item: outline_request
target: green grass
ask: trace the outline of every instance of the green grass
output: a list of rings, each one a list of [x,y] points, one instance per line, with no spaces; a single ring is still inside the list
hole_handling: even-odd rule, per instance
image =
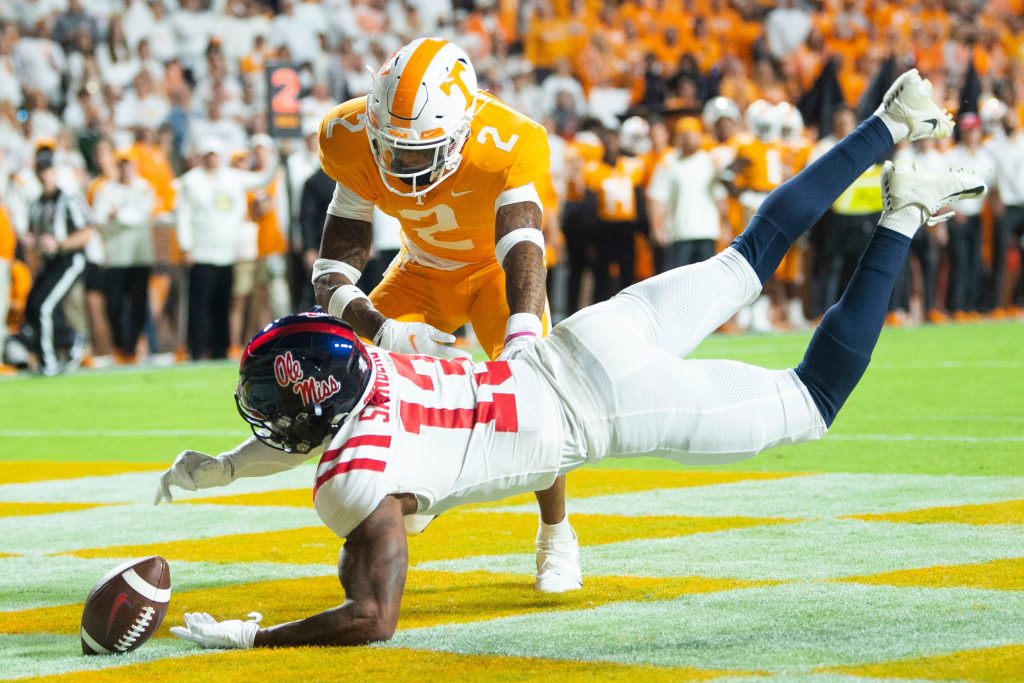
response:
[[[728,469],[801,471],[956,474],[1024,474],[1024,356],[1024,324],[1009,323],[885,330],[874,355],[873,364],[833,426],[832,437],[817,443],[772,450]],[[167,368],[84,373],[48,379],[29,377],[0,381],[0,459],[167,461],[185,447],[216,452],[230,448],[249,432],[235,412],[231,396],[237,374],[234,364],[225,362]],[[770,367],[789,367],[798,363],[809,338],[808,333],[759,337],[711,337],[693,355],[736,359]],[[662,459],[605,461],[607,467],[670,469],[681,467]]]

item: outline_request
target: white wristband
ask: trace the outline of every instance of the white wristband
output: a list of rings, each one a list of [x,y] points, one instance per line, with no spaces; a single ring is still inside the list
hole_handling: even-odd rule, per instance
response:
[[[506,333],[505,342],[507,343],[513,339],[521,337],[541,337],[543,330],[542,320],[537,315],[530,313],[516,313],[509,316],[506,326]]]
[[[508,233],[498,241],[495,248],[495,252],[498,263],[504,268],[504,261],[509,252],[516,244],[526,241],[537,245],[543,253],[545,246],[545,242],[543,234],[539,229],[533,228],[517,228]]]
[[[328,306],[328,313],[334,317],[341,318],[345,309],[353,300],[360,299],[365,299],[369,301],[367,296],[357,287],[353,285],[342,285],[333,293]]]
[[[361,271],[349,264],[341,261],[331,259],[317,258],[313,265],[312,276],[311,280],[314,284],[321,276],[332,273],[336,273],[346,276],[352,285],[356,285],[361,275]]]

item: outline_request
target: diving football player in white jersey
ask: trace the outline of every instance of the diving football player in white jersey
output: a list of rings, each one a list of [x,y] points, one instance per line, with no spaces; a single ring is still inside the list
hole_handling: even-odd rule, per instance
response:
[[[323,522],[345,541],[338,568],[345,602],[318,615],[264,629],[254,620],[219,621],[205,613],[189,614],[172,633],[205,647],[352,645],[389,639],[396,628],[408,565],[403,515],[440,513],[459,504],[492,500],[549,486],[556,476],[602,458],[655,455],[690,464],[717,464],[747,458],[766,448],[821,438],[865,370],[885,317],[890,294],[914,233],[949,202],[984,194],[985,186],[971,171],[919,172],[911,166],[886,165],[882,178],[885,212],[842,299],[828,312],[795,370],[770,370],[732,361],[684,359],[703,338],[756,298],[790,246],[864,170],[899,140],[949,136],[952,119],[931,100],[931,85],[912,70],[895,81],[878,112],[820,159],[768,196],[744,233],[717,257],[651,278],[573,316],[511,360],[480,363],[395,353],[364,345],[343,321],[324,314],[303,314],[274,321],[249,342],[241,362],[235,401],[256,435],[231,452],[215,457],[186,450],[162,477],[158,500],[170,497],[170,485],[192,490],[284,470],[318,455],[314,505]]]

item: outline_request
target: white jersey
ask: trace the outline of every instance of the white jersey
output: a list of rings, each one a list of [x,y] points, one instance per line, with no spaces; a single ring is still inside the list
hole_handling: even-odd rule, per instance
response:
[[[554,391],[534,368],[520,360],[473,363],[467,360],[453,361],[424,356],[391,353],[375,347],[367,347],[374,371],[363,409],[349,418],[331,441],[319,463],[314,490],[315,507],[323,522],[343,538],[372,513],[387,494],[413,493],[419,502],[418,513],[434,515],[460,504],[497,500],[514,494],[547,489],[558,475],[563,447],[563,415]]]

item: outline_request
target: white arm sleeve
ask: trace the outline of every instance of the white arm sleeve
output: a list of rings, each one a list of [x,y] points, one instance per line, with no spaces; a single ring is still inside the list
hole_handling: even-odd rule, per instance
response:
[[[263,443],[254,436],[239,444],[235,449],[219,456],[228,464],[232,478],[266,476],[291,469],[301,464],[308,459],[321,456],[323,450],[322,446],[314,449],[307,453],[290,453],[276,449]]]
[[[327,210],[328,214],[338,217],[371,222],[373,217],[373,202],[365,199],[341,184],[336,184],[332,200]]]
[[[543,206],[538,193],[533,183],[504,190],[497,198],[495,202],[495,211],[506,205],[523,202],[534,202],[543,212]]]

